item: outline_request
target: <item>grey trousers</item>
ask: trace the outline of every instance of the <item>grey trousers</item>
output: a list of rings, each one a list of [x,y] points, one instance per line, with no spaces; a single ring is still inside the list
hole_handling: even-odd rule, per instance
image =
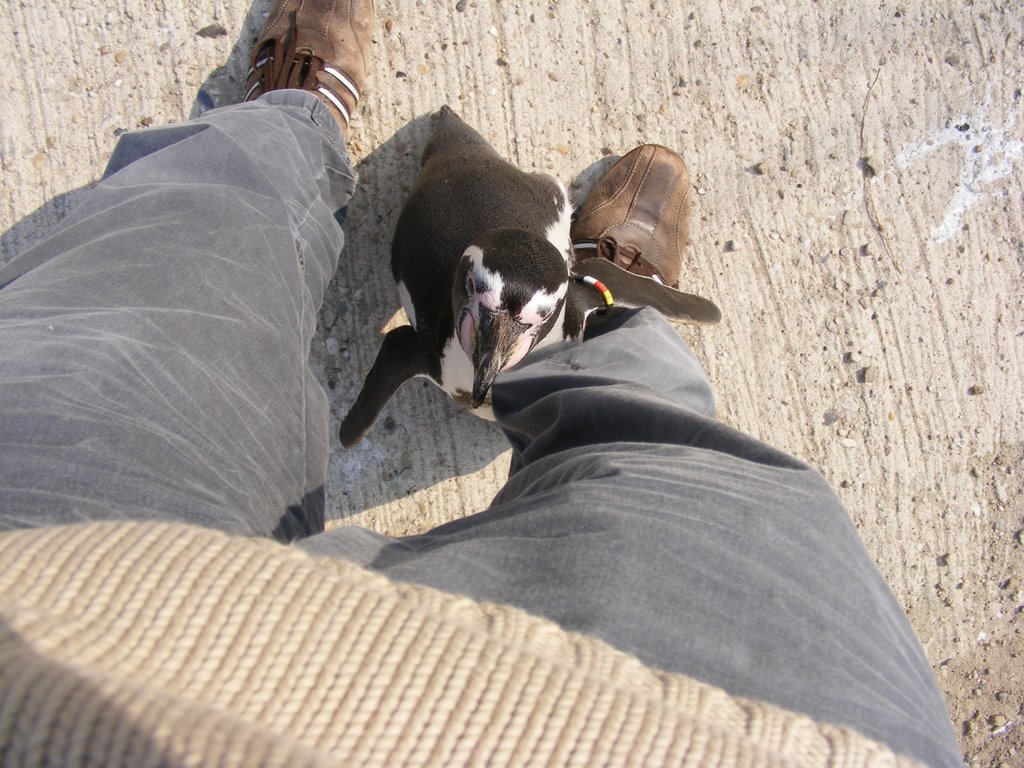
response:
[[[0,270],[0,529],[115,518],[184,521],[245,535],[273,536],[319,554],[347,558],[392,577],[516,606],[604,640],[656,666],[860,731],[933,766],[960,766],[958,747],[931,670],[905,617],[826,482],[810,467],[714,420],[712,394],[700,366],[668,322],[651,309],[609,316],[579,345],[555,345],[497,380],[494,410],[515,451],[508,482],[488,509],[420,536],[393,539],[353,527],[322,533],[329,421],[324,393],[305,364],[318,308],[344,242],[340,224],[356,179],[329,114],[309,95],[285,90],[178,125],[122,136],[104,179],[53,234]]]

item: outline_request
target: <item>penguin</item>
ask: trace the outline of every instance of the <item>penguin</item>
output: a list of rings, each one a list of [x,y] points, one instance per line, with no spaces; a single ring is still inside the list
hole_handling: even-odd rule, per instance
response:
[[[524,172],[505,160],[447,105],[432,116],[431,134],[423,153],[418,177],[399,215],[392,243],[391,269],[409,324],[388,332],[358,395],[341,424],[339,436],[344,447],[353,447],[369,431],[381,410],[407,379],[424,376],[477,416],[493,420],[489,391],[497,374],[518,364],[531,351],[566,340],[582,340],[588,315],[616,306],[653,306],[668,316],[698,322],[717,322],[721,315],[713,303],[626,271],[603,258],[575,259],[569,232],[574,208],[564,184],[545,174]]]

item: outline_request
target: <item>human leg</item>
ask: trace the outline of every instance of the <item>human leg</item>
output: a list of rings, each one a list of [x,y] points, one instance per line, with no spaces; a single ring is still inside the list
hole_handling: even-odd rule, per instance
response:
[[[0,528],[111,518],[175,520],[287,539],[322,530],[328,418],[325,395],[305,364],[317,312],[343,243],[342,222],[356,177],[341,141],[364,81],[374,11],[372,0],[277,0],[254,50],[245,99],[259,101],[216,110],[190,122],[126,135],[119,143],[103,180],[55,233],[0,271]]]
[[[945,708],[924,655],[898,604],[871,561],[845,511],[821,476],[802,463],[713,419],[709,412],[710,393],[698,365],[668,323],[650,309],[626,316],[583,345],[554,347],[499,379],[494,392],[496,415],[514,447],[513,473],[489,509],[418,536],[396,539],[336,530],[303,545],[321,553],[348,557],[392,577],[521,608],[553,620],[565,628],[595,635],[653,665],[829,722],[850,726],[902,752],[937,765],[958,765],[959,755]]]
[[[196,121],[125,135],[119,143],[105,177],[58,230],[0,272],[0,526],[13,527],[112,517],[183,520],[240,532],[291,536],[320,529],[326,454],[326,401],[305,363],[317,309],[343,243],[340,222],[356,179],[330,114],[313,96],[284,90],[257,102],[210,112]]]

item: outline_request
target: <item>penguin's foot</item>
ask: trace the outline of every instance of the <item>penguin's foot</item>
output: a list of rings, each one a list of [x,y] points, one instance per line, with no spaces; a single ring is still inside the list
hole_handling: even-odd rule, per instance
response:
[[[684,249],[687,243],[691,204],[689,175],[683,159],[675,152],[659,145],[642,145],[624,156],[599,180],[572,225],[570,233],[577,262],[594,257],[601,257],[632,273],[651,278],[671,288],[678,287]]]
[[[269,91],[290,88],[307,90],[315,94],[331,111],[343,132],[347,129],[361,93],[365,79],[374,13],[373,0],[276,0],[252,53],[250,70],[247,75],[245,101],[254,99]]]

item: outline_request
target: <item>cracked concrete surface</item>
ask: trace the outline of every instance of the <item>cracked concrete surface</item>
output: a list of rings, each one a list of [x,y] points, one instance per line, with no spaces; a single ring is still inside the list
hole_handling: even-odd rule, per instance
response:
[[[684,283],[723,307],[721,327],[679,330],[703,359],[718,397],[720,418],[812,463],[833,483],[917,630],[946,694],[967,762],[984,767],[1024,762],[1022,623],[1022,359],[1024,355],[1024,210],[1021,179],[1024,168],[1024,11],[1010,2],[765,2],[649,3],[380,0],[367,93],[349,142],[363,178],[348,220],[349,244],[322,313],[312,360],[338,415],[351,403],[384,330],[402,319],[387,267],[390,236],[425,136],[423,115],[449,102],[510,160],[571,182],[582,169],[647,141],[671,145],[688,160],[695,188],[692,239]],[[119,132],[180,120],[238,97],[248,52],[270,1],[76,0],[30,4],[8,0],[0,9],[0,42],[8,58],[0,105],[0,146],[5,194],[0,261],[10,259],[58,223],[100,174]],[[505,477],[508,458],[496,429],[463,413],[432,387],[416,382],[403,388],[368,438],[352,452],[333,446],[329,494],[331,525],[357,522],[398,535],[418,531],[484,507]]]

